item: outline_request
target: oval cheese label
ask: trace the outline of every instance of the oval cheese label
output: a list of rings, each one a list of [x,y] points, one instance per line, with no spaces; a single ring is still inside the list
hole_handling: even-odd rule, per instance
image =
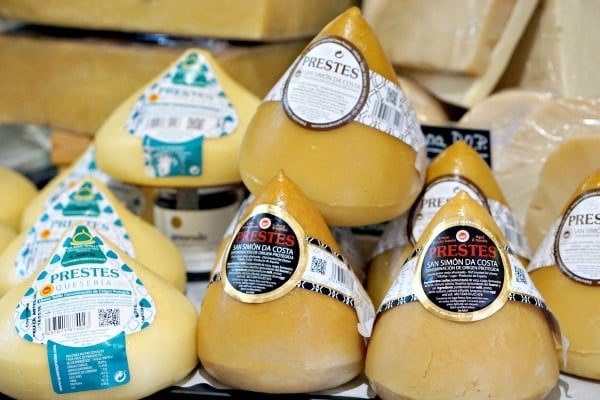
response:
[[[556,262],[561,271],[570,278],[578,282],[590,285],[600,285],[600,267],[598,263],[600,256],[600,190],[594,190],[583,193],[573,201],[565,213],[558,227],[554,242],[554,250]]]
[[[240,301],[251,303],[258,303],[274,300],[286,294],[296,286],[304,273],[306,262],[306,242],[304,233],[295,220],[275,206],[263,205],[255,208],[250,216],[239,225],[228,249],[224,265],[225,281],[225,291],[230,295]]]
[[[496,311],[506,302],[509,293],[507,289],[510,279],[509,268],[502,252],[488,233],[477,227],[466,225],[458,225],[444,228],[427,243],[420,255],[415,276],[418,281],[415,285],[417,295],[424,307],[446,318],[459,321],[484,319]]]
[[[302,126],[307,126],[314,129],[326,129],[338,127],[352,121],[363,107],[369,91],[369,70],[366,62],[361,52],[351,42],[339,37],[328,36],[319,40],[307,48],[304,53],[300,56],[291,71],[284,89],[283,98],[284,110],[291,119]]]

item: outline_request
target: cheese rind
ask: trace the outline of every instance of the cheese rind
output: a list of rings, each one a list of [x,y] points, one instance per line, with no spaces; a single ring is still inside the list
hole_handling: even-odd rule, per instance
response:
[[[34,183],[21,173],[7,166],[0,166],[0,221],[19,232],[20,228],[20,223],[22,215],[29,202],[37,195],[38,190]]]

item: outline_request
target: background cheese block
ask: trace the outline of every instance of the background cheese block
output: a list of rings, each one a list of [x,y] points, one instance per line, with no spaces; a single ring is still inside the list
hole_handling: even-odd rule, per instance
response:
[[[447,124],[450,118],[444,107],[446,106],[437,99],[421,85],[409,78],[399,77],[398,80],[401,87],[408,99],[419,121],[423,124]]]
[[[5,224],[0,222],[0,255],[7,245],[8,246],[17,235],[17,232],[11,227]]]
[[[206,41],[178,41],[165,38],[168,45],[159,45],[155,42],[138,41],[132,36],[118,37],[110,36],[99,36],[94,33],[68,32],[62,35],[49,30],[29,34],[23,31],[0,34],[0,85],[6,95],[0,97],[0,123],[30,123],[68,130],[92,137],[102,124],[123,101],[164,69],[187,48],[201,44],[210,49],[225,71],[258,97],[264,96],[308,42],[304,39],[272,44],[243,44],[229,45],[224,42]]]
[[[402,140],[375,128],[353,120],[325,130],[307,127],[293,121],[284,110],[283,100],[262,101],[249,125],[240,152],[239,166],[243,182],[252,193],[259,193],[264,186],[281,168],[296,183],[313,203],[331,226],[357,226],[378,223],[394,218],[410,207],[422,186],[421,165],[424,160],[424,148],[420,148],[418,152]],[[354,7],[337,17],[321,30],[311,43],[315,43],[325,36],[337,36],[352,43],[363,56],[370,70],[393,82],[398,80],[392,67],[371,28],[362,16],[358,8]],[[405,130],[418,144],[423,135],[414,125]],[[410,109],[406,121],[411,120]]]
[[[596,23],[600,17],[600,3],[595,1],[577,0],[540,0],[539,5],[518,46],[498,86],[502,88],[507,87],[518,87],[536,90],[550,91],[561,97],[597,97],[600,92],[600,79],[597,73],[597,66],[600,62],[600,56],[595,39],[598,33]]]
[[[544,238],[550,227],[560,216],[569,198],[575,191],[587,178],[600,169],[600,133],[598,135],[575,137],[564,140],[554,151],[549,154],[540,172],[537,186],[533,193],[531,203],[528,210],[525,226],[525,231],[532,246],[536,249]]]
[[[0,222],[7,225],[16,231],[20,231],[20,223],[22,214],[30,201],[37,195],[38,190],[34,183],[21,173],[7,166],[0,165]]]
[[[219,63],[209,52],[199,49],[188,49],[183,53],[165,70],[129,96],[111,115],[96,133],[94,140],[98,168],[110,176],[121,181],[142,186],[175,188],[186,187],[214,186],[238,183],[241,179],[237,162],[241,143],[249,122],[260,102],[258,98],[236,82],[221,68]],[[161,79],[167,71],[185,59],[190,54],[199,54],[211,68],[217,82],[237,116],[237,123],[231,132],[223,136],[206,138],[203,142],[200,163],[202,172],[198,175],[149,176],[145,170],[145,156],[141,137],[132,134],[127,131],[127,122],[136,104],[145,91]]]
[[[127,361],[131,377],[129,383],[106,390],[87,391],[66,395],[67,399],[104,399],[108,398],[129,399],[139,399],[172,385],[186,377],[197,366],[196,345],[197,312],[194,306],[182,293],[159,276],[146,268],[120,251],[116,245],[110,244],[111,248],[130,266],[146,288],[156,307],[156,315],[154,321],[145,329],[126,336]],[[32,276],[16,286],[0,299],[0,372],[0,391],[8,396],[15,398],[55,399],[60,396],[54,392],[51,382],[46,345],[29,342],[18,335],[15,329],[14,318],[16,307],[36,276]]]
[[[184,292],[186,283],[186,273],[183,258],[178,248],[166,236],[150,223],[135,215],[124,207],[104,184],[93,178],[88,178],[79,182],[87,181],[92,182],[95,188],[103,194],[114,208],[115,212],[119,215],[125,229],[128,232],[136,261],[153,271],[179,290]],[[25,243],[29,229],[25,229],[10,243],[0,255],[0,296],[4,294],[11,288],[21,282],[26,278],[18,275],[15,266],[15,262]],[[41,210],[34,223],[42,216],[44,210]]]
[[[357,314],[352,307],[328,296],[296,287],[274,300],[257,303],[248,303],[237,300],[225,292],[224,278],[209,284],[201,305],[198,326],[198,355],[203,366],[212,376],[228,386],[246,390],[273,393],[294,393],[311,392],[333,388],[349,381],[360,374],[363,368],[365,344],[357,329]],[[244,221],[256,206],[265,204],[277,207],[295,219],[306,235],[320,240],[341,254],[341,250],[322,217],[297,186],[280,172],[249,205],[239,218]]]
[[[492,93],[503,73],[518,42],[528,23],[536,7],[538,0],[520,0],[515,3],[509,18],[505,25],[505,29],[490,55],[488,66],[484,72],[476,76],[464,74],[445,72],[437,72],[408,68],[401,66],[396,67],[396,71],[403,76],[411,77],[431,91],[438,98],[451,104],[465,108],[469,108]]]
[[[472,75],[481,75],[488,68],[492,51],[503,33],[506,23],[517,0],[469,0],[433,2],[417,0],[362,0],[362,8],[365,18],[373,27],[392,63],[397,66],[425,70],[442,71]]]
[[[276,0],[179,0],[176,7],[168,0],[155,0],[150,2],[142,0],[120,0],[109,3],[85,3],[75,0],[63,0],[55,1],[51,4],[40,4],[34,0],[7,0],[0,3],[0,17],[48,25],[135,32],[166,33],[177,35],[214,37],[243,40],[276,40],[309,37],[315,33],[333,17],[356,2],[352,0],[333,0],[325,2],[318,0],[299,0],[283,2]]]

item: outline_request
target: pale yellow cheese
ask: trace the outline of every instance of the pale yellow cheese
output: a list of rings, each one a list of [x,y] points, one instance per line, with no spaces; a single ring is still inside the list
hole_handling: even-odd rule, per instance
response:
[[[37,195],[38,190],[34,183],[21,173],[9,167],[0,165],[0,222],[4,223],[18,232],[20,229],[20,223],[22,214],[30,201]]]
[[[492,52],[504,31],[505,25],[517,0],[469,0],[432,2],[419,0],[363,0],[362,9],[366,20],[372,25],[392,63],[397,66],[425,70],[442,71],[475,75],[480,75],[488,68]]]
[[[409,101],[419,121],[423,124],[428,124],[437,125],[447,124],[450,119],[444,107],[443,103],[436,98],[421,85],[411,79],[403,77],[398,77],[398,81]]]
[[[260,103],[259,99],[236,82],[224,71],[210,53],[201,49],[188,49],[163,72],[133,94],[118,107],[104,123],[95,135],[96,158],[99,169],[118,180],[143,186],[158,187],[187,187],[214,186],[241,182],[238,164],[239,149],[248,123]],[[205,59],[214,73],[216,79],[236,113],[238,121],[233,131],[222,137],[205,138],[202,145],[201,162],[201,173],[197,175],[160,176],[149,176],[144,169],[145,156],[141,137],[130,134],[127,130],[127,122],[137,101],[152,85],[161,79],[164,74],[191,54],[198,54]],[[179,138],[173,137],[175,143]]]
[[[525,231],[532,247],[537,248],[544,238],[550,227],[560,216],[563,209],[569,198],[582,183],[596,171],[600,169],[600,134],[569,138],[565,140],[553,151],[549,154],[541,169],[537,185],[533,193],[525,224]]]
[[[597,73],[597,67],[600,63],[600,53],[597,46],[597,22],[600,17],[600,3],[596,1],[576,0],[542,0],[524,34],[500,82],[498,87],[518,87],[536,90],[550,91],[561,97],[573,97],[577,96],[596,97],[600,94],[600,79]]]
[[[333,388],[349,381],[360,374],[363,369],[365,344],[357,329],[357,314],[352,307],[328,296],[298,287],[293,287],[279,298],[257,303],[243,302],[227,294],[223,277],[210,284],[201,304],[198,327],[198,354],[203,366],[214,378],[230,387],[260,392],[277,393],[296,393],[311,392]],[[296,220],[306,235],[318,239],[339,252],[339,247],[322,217],[297,186],[284,173],[279,173],[249,205],[240,217],[241,222],[248,217],[255,207],[266,204],[279,208]],[[225,266],[225,257],[218,259],[222,276]],[[225,240],[228,247],[232,240],[229,235]]]
[[[400,75],[411,77],[424,86],[440,99],[451,104],[465,108],[469,108],[492,93],[502,75],[519,40],[528,24],[539,0],[522,0],[516,2],[506,23],[503,33],[490,54],[488,66],[485,71],[476,76],[458,73],[430,71],[399,66],[395,68]]]
[[[155,319],[147,328],[125,336],[128,369],[130,373],[130,380],[127,384],[104,390],[93,390],[60,395],[54,392],[51,381],[46,344],[33,343],[24,339],[16,332],[14,319],[17,305],[37,276],[33,276],[13,287],[0,301],[0,374],[0,389],[2,393],[13,398],[26,399],[54,399],[63,397],[73,399],[141,399],[182,380],[197,366],[196,339],[197,311],[192,303],[178,290],[134,259],[130,258],[113,243],[109,243],[110,248],[121,257],[143,283],[156,308]],[[95,304],[89,311],[96,311]]]
[[[184,263],[181,253],[174,243],[155,227],[126,209],[103,183],[94,178],[90,177],[81,180],[73,185],[73,189],[84,182],[91,182],[94,188],[104,195],[119,216],[130,239],[136,261],[160,276],[180,291],[184,291],[186,283],[186,272]],[[17,236],[11,242],[0,255],[0,296],[27,278],[19,275],[15,265],[18,256],[22,250],[29,233],[29,229],[25,229]],[[45,207],[39,213],[34,223],[41,219],[45,211]],[[43,231],[38,233],[43,236]],[[74,219],[71,223],[77,223]]]
[[[4,249],[8,246],[17,235],[17,232],[13,228],[9,226],[4,223],[0,223],[0,254],[2,253]]]
[[[600,321],[599,316],[600,292],[599,287],[580,283],[568,277],[559,267],[554,258],[555,265],[540,264],[538,268],[530,271],[531,278],[558,320],[563,334],[569,345],[563,350],[566,358],[561,366],[561,370],[566,373],[596,380],[600,379]],[[575,189],[568,193],[559,216],[560,220],[567,217],[567,209],[578,196],[590,190],[598,190],[600,186],[600,170],[596,169],[581,180]],[[565,266],[577,274],[578,271],[572,260]],[[538,252],[554,252],[554,247],[540,248]],[[590,256],[589,251],[584,248],[580,250],[584,255]],[[547,237],[551,244],[555,243],[556,237]],[[590,225],[584,225],[579,227],[586,229]],[[573,171],[569,167],[566,172]],[[580,176],[578,171],[575,176]],[[597,243],[596,237],[593,242]]]
[[[433,311],[426,309],[420,301],[403,304],[380,313],[375,323],[367,352],[365,374],[378,396],[384,399],[476,399],[487,398],[511,400],[516,399],[542,399],[555,385],[559,377],[559,364],[552,329],[543,310],[532,305],[509,300],[489,316],[475,321],[461,321],[448,319]],[[504,241],[501,232],[484,208],[463,191],[443,205],[425,230],[415,247],[423,249],[428,242],[440,233],[441,226],[460,226],[471,224],[486,230],[488,235],[500,243]]]
[[[283,100],[264,100],[258,108],[247,130],[240,152],[239,167],[243,182],[252,193],[257,193],[282,169],[302,190],[317,207],[330,226],[357,226],[377,223],[392,219],[410,207],[422,185],[421,167],[424,161],[423,145],[418,152],[404,141],[372,126],[353,120],[323,129],[311,129],[308,124],[295,123],[284,109]],[[328,37],[338,37],[351,43],[365,60],[369,70],[392,82],[397,83],[397,77],[374,33],[362,16],[358,7],[354,7],[341,14],[321,30],[311,43],[318,43]],[[424,137],[415,125],[405,131],[407,137],[414,137],[417,142]],[[414,116],[410,109],[402,120],[410,121]]]
[[[7,0],[0,3],[0,17],[48,25],[133,32],[165,33],[175,35],[246,40],[278,40],[308,37],[315,33],[332,18],[346,8],[355,4],[355,0],[296,0],[283,2],[276,0],[178,0],[176,7],[170,0],[114,0],[109,3],[99,2],[83,3],[76,0],[59,0],[52,3],[40,3],[34,0]]]

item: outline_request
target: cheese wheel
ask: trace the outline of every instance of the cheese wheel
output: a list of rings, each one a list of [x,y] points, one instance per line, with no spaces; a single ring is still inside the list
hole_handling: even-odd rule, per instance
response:
[[[500,230],[485,209],[465,191],[461,191],[441,208],[428,225],[416,245],[418,256],[405,263],[383,302],[391,307],[381,306],[367,350],[365,374],[378,396],[384,399],[479,399],[483,398],[506,399],[541,399],[554,387],[559,377],[559,365],[552,328],[548,322],[545,310],[536,306],[509,299],[509,291],[514,284],[508,281],[512,276],[510,269],[519,268],[519,273],[527,282],[527,274],[516,258],[510,258],[504,249],[505,240]],[[477,261],[487,261],[496,258],[496,263],[487,263],[498,269],[490,275],[477,267],[477,275],[464,265],[477,265]],[[486,287],[494,287],[485,301],[475,293],[477,289],[469,278]],[[406,299],[412,291],[417,300],[409,298],[405,305],[397,296]],[[455,265],[456,271],[447,268],[435,269],[445,265]],[[466,254],[459,250],[466,245],[470,250]],[[504,274],[504,278],[495,277],[495,273]],[[470,286],[463,290],[460,285]]]
[[[248,225],[245,221],[263,209],[271,210],[271,215],[278,214],[282,225],[293,224],[292,218],[301,226],[305,235],[315,238],[337,251],[341,251],[323,218],[295,184],[280,172],[249,205],[240,218],[240,224],[228,240],[227,249],[213,273],[212,283],[208,287],[201,305],[198,327],[198,355],[203,367],[215,378],[225,385],[251,391],[273,393],[305,393],[333,388],[351,380],[363,371],[365,344],[357,329],[357,314],[351,306],[326,295],[295,286],[294,280],[286,280],[283,285],[292,285],[279,292],[277,298],[256,298],[273,294],[276,290],[263,292],[257,290],[258,296],[231,291],[229,270],[235,262],[231,252],[237,237],[245,234],[239,228]],[[268,282],[270,273],[280,274],[271,264],[279,266],[274,255],[269,256],[262,252],[241,261],[247,268],[256,271],[251,281]],[[300,255],[299,270],[306,267],[305,262]],[[258,235],[270,235],[266,230]],[[300,242],[306,238],[298,236]]]
[[[597,203],[600,186],[600,169],[595,169],[575,190],[571,192],[553,226],[546,234],[544,240],[537,249],[530,268],[531,277],[559,322],[563,334],[568,343],[564,353],[566,357],[560,369],[566,373],[596,380],[600,379],[600,321],[598,317],[600,310],[600,295],[597,262],[598,235],[594,217],[598,211]]]
[[[535,249],[540,245],[554,221],[559,217],[569,197],[591,174],[600,169],[600,160],[598,156],[600,149],[600,135],[585,135],[564,140],[553,152],[549,154],[541,169],[538,183],[533,193],[531,203],[527,212],[525,227],[525,231],[531,245]]]
[[[123,182],[152,187],[195,187],[216,186],[241,182],[237,160],[240,146],[247,124],[260,102],[256,97],[228,76],[209,52],[201,49],[192,48],[187,50],[162,73],[122,103],[105,122],[97,132],[94,140],[98,167],[108,175]]]
[[[4,166],[0,166],[0,192],[2,195],[0,202],[0,222],[4,223],[18,231],[20,230],[20,224],[22,213],[30,201],[35,197],[38,192],[37,187],[25,176],[19,172],[9,167]]]
[[[0,296],[5,294],[10,288],[23,281],[37,270],[36,260],[47,256],[51,247],[68,227],[80,221],[86,221],[91,224],[97,224],[107,230],[111,230],[113,235],[126,235],[116,242],[123,250],[129,249],[131,254],[137,261],[153,271],[181,291],[185,290],[186,280],[186,272],[182,255],[176,246],[161,232],[155,227],[126,209],[103,183],[91,176],[80,180],[43,210],[38,216],[35,223],[15,237],[0,256]],[[69,202],[70,197],[76,197],[81,190],[88,191],[103,200],[83,201],[78,212],[73,215],[60,212]],[[101,206],[109,209],[97,210]]]
[[[425,141],[415,116],[398,85],[396,75],[370,27],[363,18],[358,7],[352,7],[325,26],[307,47],[258,108],[248,127],[240,151],[240,172],[244,183],[252,193],[259,193],[269,180],[282,168],[316,206],[330,226],[361,226],[387,221],[405,211],[413,202],[421,188]],[[398,120],[390,122],[384,118],[396,115]],[[387,125],[390,133],[383,130]],[[337,61],[337,55],[344,58]]]
[[[39,272],[12,288],[0,301],[0,391],[11,398],[54,399],[61,397],[76,399],[139,399],[172,385],[186,377],[197,366],[196,341],[197,312],[194,306],[179,290],[123,252],[115,245],[86,225],[74,225],[69,229],[53,253],[52,259],[61,258],[62,273],[56,274],[56,264],[46,263]],[[122,290],[122,297],[139,296],[139,303],[127,304],[113,298],[125,279],[139,280],[130,291]],[[25,303],[40,316],[38,331],[28,332],[26,320],[31,324],[36,322],[24,312]],[[95,245],[77,243],[76,236],[83,233],[93,235]],[[30,302],[32,291],[45,298],[45,302],[34,304]],[[142,329],[133,327],[140,321],[139,312],[145,315],[147,326]],[[115,262],[91,261],[99,252]],[[92,290],[77,290],[75,285],[93,287],[102,295],[91,295]],[[68,306],[61,304],[60,293],[70,295]],[[70,286],[55,276],[62,274],[74,283]],[[94,314],[99,318],[97,323],[87,323]],[[85,247],[91,251],[76,251],[78,245]],[[96,278],[91,278],[91,271],[96,271]],[[76,336],[71,329],[78,326]],[[115,310],[120,310],[120,322]],[[114,311],[103,309],[103,304]],[[58,365],[51,360],[58,358]],[[64,327],[62,335],[58,327]]]

